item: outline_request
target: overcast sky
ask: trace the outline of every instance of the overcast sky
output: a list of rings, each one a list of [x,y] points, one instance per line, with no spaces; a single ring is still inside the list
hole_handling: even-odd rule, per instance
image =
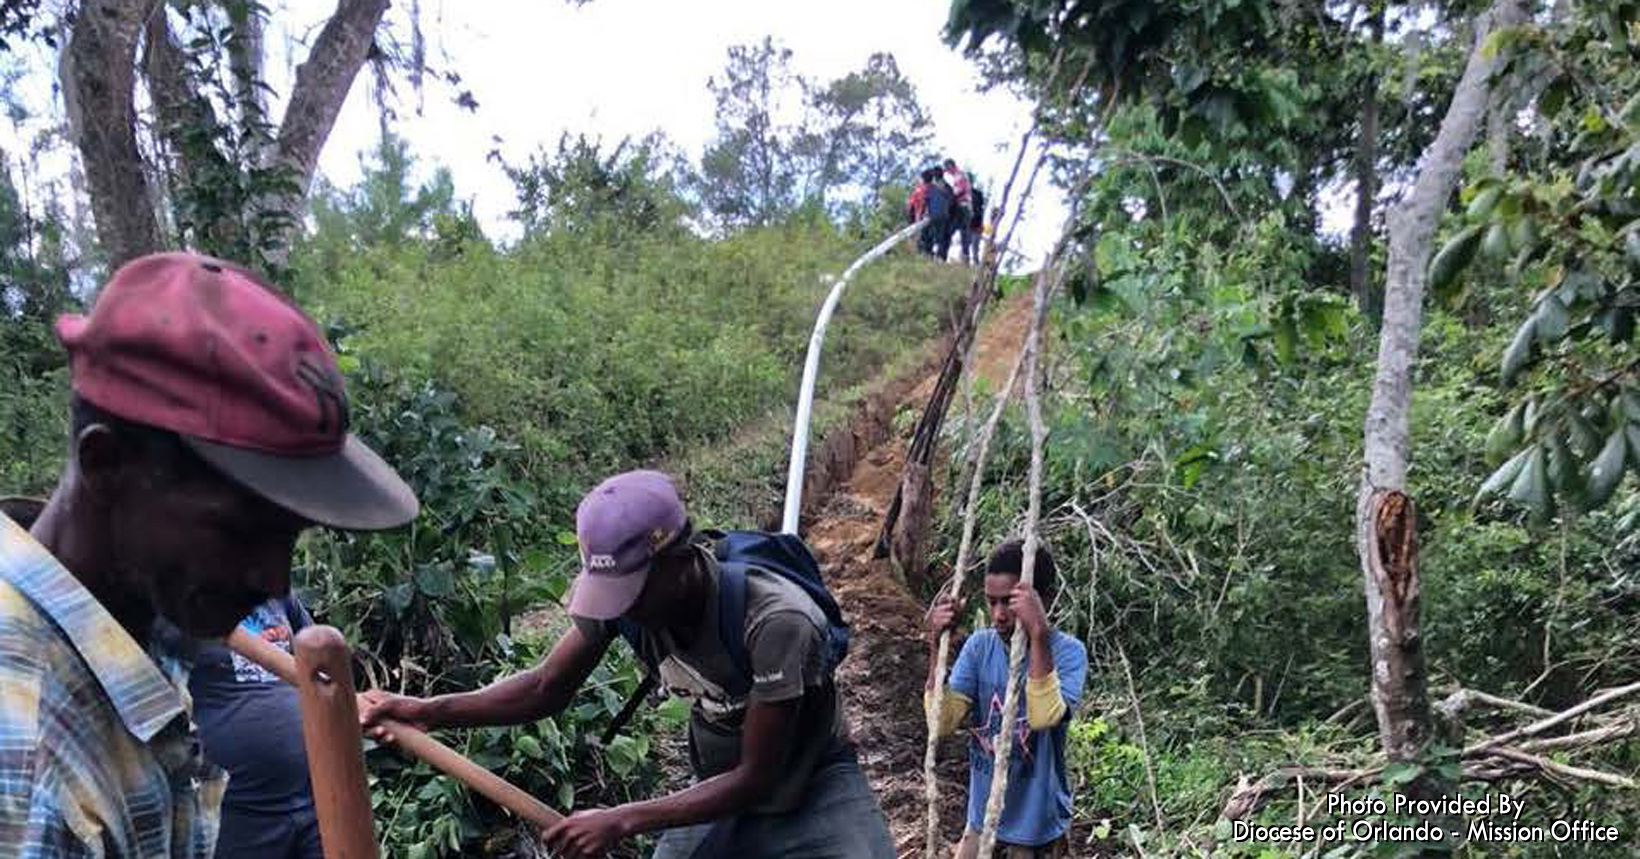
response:
[[[723,68],[728,47],[772,36],[792,49],[794,71],[825,81],[861,68],[873,52],[891,51],[932,117],[939,147],[997,185],[1011,164],[1012,149],[1029,120],[1028,106],[1004,91],[980,94],[974,66],[940,41],[947,0],[831,0],[827,2],[771,2],[767,0],[716,0],[706,3],[671,0],[597,0],[580,8],[561,2],[463,2],[422,0],[422,23],[431,62],[456,69],[481,106],[474,114],[456,108],[447,87],[428,87],[420,117],[414,114],[414,97],[402,86],[399,130],[421,158],[447,165],[485,223],[505,235],[504,214],[514,204],[512,189],[497,165],[485,159],[499,136],[507,159],[517,163],[539,146],[554,146],[561,132],[597,134],[610,142],[658,129],[695,157],[714,133],[714,107],[705,83]],[[320,164],[332,181],[348,183],[358,176],[358,152],[371,146],[379,132],[365,79],[355,87]],[[1041,193],[1027,227],[1022,227],[1023,248],[1033,260],[1046,250],[1063,212],[1057,194]],[[334,5],[317,0],[298,5],[317,23]],[[304,22],[291,20],[291,30],[300,32]]]
[[[981,95],[974,66],[940,41],[947,0],[833,0],[805,3],[768,0],[596,0],[583,6],[545,0],[419,0],[428,59],[435,68],[455,70],[480,104],[475,113],[454,105],[455,88],[431,81],[419,97],[398,80],[396,132],[408,139],[424,176],[437,164],[451,169],[459,195],[471,201],[490,234],[505,239],[517,233],[504,215],[515,203],[512,186],[487,154],[497,146],[515,164],[541,146],[554,147],[562,132],[585,133],[611,141],[659,130],[696,158],[714,130],[714,107],[705,83],[725,64],[728,47],[772,36],[793,51],[793,71],[824,82],[860,68],[875,51],[892,52],[934,122],[937,146],[987,183],[994,199],[1011,164],[1013,149],[1028,122],[1028,106],[1001,89]],[[320,171],[336,184],[349,185],[360,176],[360,154],[373,148],[379,136],[378,112],[371,99],[371,75],[361,72],[320,159]],[[278,93],[289,93],[289,71],[307,55],[304,43],[335,8],[335,0],[293,0],[276,4],[268,41],[268,79]],[[28,73],[10,86],[41,115],[27,124],[0,129],[0,146],[15,156],[30,136],[58,116],[53,53],[32,45],[20,58]],[[1016,244],[1034,264],[1047,249],[1063,216],[1063,201],[1054,189],[1039,187]],[[405,36],[412,0],[398,0],[388,13],[395,33]],[[49,175],[66,169],[66,152],[42,160],[41,172]]]

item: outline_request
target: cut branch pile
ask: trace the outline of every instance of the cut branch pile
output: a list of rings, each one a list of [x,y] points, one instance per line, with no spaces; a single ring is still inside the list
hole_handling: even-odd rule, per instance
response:
[[[1473,690],[1457,689],[1436,705],[1437,711],[1456,716],[1477,705],[1510,714],[1538,715],[1538,719],[1522,726],[1469,743],[1459,754],[1463,781],[1489,782],[1522,777],[1543,778],[1566,787],[1577,782],[1632,790],[1640,787],[1633,777],[1550,759],[1544,755],[1552,752],[1563,758],[1591,751],[1633,736],[1640,730],[1640,705],[1605,709],[1640,692],[1640,682],[1604,691],[1569,709],[1555,713],[1526,703]],[[1337,793],[1382,775],[1386,767],[1381,754],[1363,768],[1282,767],[1254,781],[1242,776],[1220,814],[1226,820],[1245,819],[1294,784],[1327,785],[1326,794]],[[1560,727],[1574,727],[1573,732],[1551,736],[1542,735]]]

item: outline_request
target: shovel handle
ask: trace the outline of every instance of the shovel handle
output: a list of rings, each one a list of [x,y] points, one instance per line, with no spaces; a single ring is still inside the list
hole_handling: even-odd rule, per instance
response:
[[[394,744],[407,753],[452,777],[516,815],[544,830],[563,820],[561,815],[521,789],[418,729],[404,723],[383,719],[380,723],[394,738]],[[238,627],[227,639],[230,648],[293,685],[299,685],[296,659],[260,637]]]

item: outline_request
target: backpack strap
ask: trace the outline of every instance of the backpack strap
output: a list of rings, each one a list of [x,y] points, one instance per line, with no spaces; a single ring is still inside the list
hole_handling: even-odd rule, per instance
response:
[[[643,666],[643,675],[638,686],[629,697],[622,708],[606,728],[601,737],[601,744],[607,747],[631,719],[642,704],[658,685],[655,667],[648,664],[641,648],[641,631],[636,624],[623,617],[612,621],[617,633],[626,640],[635,655]]]
[[[646,671],[638,686],[601,736],[601,745],[607,747],[615,738],[635,714],[638,709],[658,685],[658,681],[653,673]]]
[[[752,669],[745,643],[745,617],[748,568],[746,564],[735,562],[719,562],[718,635],[734,669],[737,687],[724,690],[734,696],[746,695],[752,685]]]

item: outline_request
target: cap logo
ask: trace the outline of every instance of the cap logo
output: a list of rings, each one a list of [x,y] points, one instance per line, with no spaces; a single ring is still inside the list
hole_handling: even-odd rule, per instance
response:
[[[616,567],[616,563],[615,559],[612,555],[604,554],[594,554],[589,556],[587,563],[587,567],[593,570],[612,569]]]
[[[304,358],[297,360],[296,377],[312,390],[320,415],[318,431],[323,434],[345,434],[349,425],[349,410],[341,380],[334,370],[319,366]]]

